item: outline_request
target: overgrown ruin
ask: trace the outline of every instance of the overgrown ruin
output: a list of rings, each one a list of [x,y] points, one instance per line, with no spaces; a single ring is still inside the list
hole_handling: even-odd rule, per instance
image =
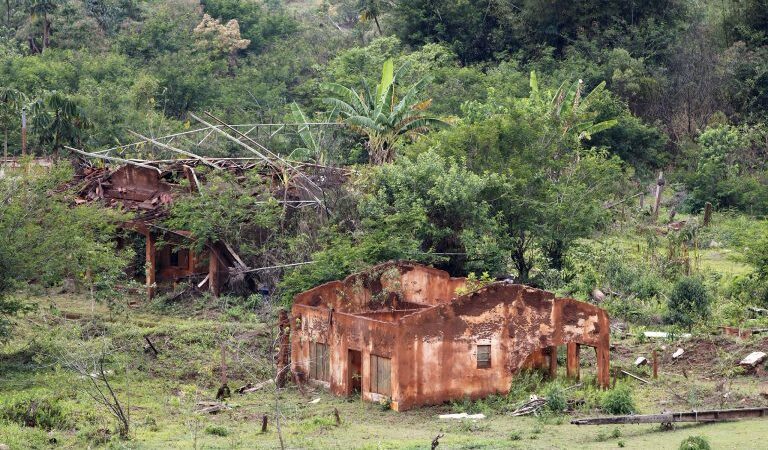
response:
[[[392,409],[399,411],[465,397],[476,398],[509,391],[513,376],[523,368],[548,368],[551,375],[557,374],[557,346],[567,346],[567,375],[579,378],[579,355],[581,346],[594,347],[597,357],[597,381],[602,388],[609,386],[609,323],[607,314],[599,307],[522,285],[497,282],[458,296],[467,286],[466,278],[454,278],[444,271],[409,262],[388,262],[338,281],[326,283],[296,296],[292,310],[291,357],[293,370],[301,381],[306,380],[326,386],[336,395],[351,395],[359,392],[363,399],[370,401],[390,401]]]

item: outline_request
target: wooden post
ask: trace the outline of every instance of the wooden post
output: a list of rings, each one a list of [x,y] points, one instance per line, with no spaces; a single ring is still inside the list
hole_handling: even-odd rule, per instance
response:
[[[145,235],[146,237],[146,279],[147,295],[150,300],[155,296],[155,285],[156,281],[155,277],[156,271],[156,257],[155,238],[149,230]]]
[[[557,375],[557,346],[549,346],[549,378],[552,380],[556,379]]]
[[[658,359],[657,352],[654,348],[653,353],[653,378],[656,379],[658,378]]]
[[[644,193],[640,193],[639,196],[639,209],[642,211],[644,208],[645,195]]]
[[[209,289],[211,293],[214,297],[218,297],[220,293],[220,289],[219,264],[219,256],[217,251],[215,245],[211,245],[209,253],[209,275],[208,277]]]
[[[654,220],[658,219],[658,215],[661,201],[663,190],[665,184],[665,180],[663,176],[663,171],[661,171],[657,180],[657,186],[656,190],[654,207],[653,214]]]
[[[608,344],[601,344],[596,348],[597,364],[597,372],[598,384],[603,388],[608,388],[610,384],[610,352]]]
[[[709,225],[711,221],[712,211],[712,205],[710,202],[706,202],[705,205],[703,222],[703,226],[705,226],[705,227]]]
[[[26,111],[26,107],[22,107],[21,116],[22,125],[21,132],[21,142],[22,156],[25,156],[27,151],[27,124]]]
[[[284,387],[287,377],[289,371],[288,367],[290,363],[290,344],[289,340],[290,334],[290,321],[287,312],[284,310],[280,310],[278,321],[278,340],[277,371],[276,384],[279,388]]]
[[[579,357],[580,359],[580,346],[578,343],[568,342],[567,345],[567,376],[576,380],[578,380],[580,376]]]
[[[262,433],[266,433],[267,431],[268,421],[268,417],[265,413],[262,418],[262,424],[261,431]]]

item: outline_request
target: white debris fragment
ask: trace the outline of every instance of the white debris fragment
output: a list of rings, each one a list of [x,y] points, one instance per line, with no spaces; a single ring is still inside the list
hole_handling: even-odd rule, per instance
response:
[[[669,333],[665,332],[647,331],[643,333],[646,338],[667,338],[669,337]],[[683,334],[677,335],[675,336],[681,338],[686,339],[691,338],[692,335],[689,333],[685,333]]]
[[[484,419],[487,417],[482,413],[470,415],[466,413],[461,413],[459,414],[449,414],[439,415],[439,419],[476,419],[474,420],[480,419]]]
[[[647,358],[640,356],[642,357],[639,357],[635,360],[634,365],[637,367],[639,367],[643,365],[646,365],[648,362]]]
[[[752,352],[739,363],[743,366],[754,367],[758,364],[764,361],[768,355],[763,352]]]
[[[673,353],[672,357],[673,359],[677,359],[678,358],[684,354],[684,350],[681,348],[677,348],[677,350]]]
[[[320,402],[321,398],[318,398],[314,399],[311,401],[307,403],[311,404],[316,404]]]

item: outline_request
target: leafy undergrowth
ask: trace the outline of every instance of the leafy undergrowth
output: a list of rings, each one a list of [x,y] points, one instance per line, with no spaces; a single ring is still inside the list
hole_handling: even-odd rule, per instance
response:
[[[38,310],[20,320],[15,338],[2,348],[0,363],[0,442],[15,448],[127,448],[148,449],[171,448],[280,448],[276,416],[286,448],[427,448],[434,437],[441,433],[440,448],[618,448],[674,448],[689,435],[704,435],[714,447],[757,448],[759,436],[768,433],[768,421],[757,420],[702,426],[685,426],[666,432],[653,425],[578,427],[568,424],[572,416],[600,415],[605,407],[625,408],[628,394],[634,401],[633,408],[640,413],[654,413],[663,409],[688,410],[716,404],[722,397],[717,378],[705,379],[692,369],[688,380],[675,370],[663,371],[660,379],[647,387],[626,379],[613,397],[594,387],[594,362],[590,352],[583,352],[582,384],[563,378],[552,384],[533,372],[521,376],[509,394],[398,413],[355,399],[338,398],[312,388],[303,395],[292,387],[279,393],[270,387],[245,395],[234,393],[228,404],[233,408],[215,415],[194,413],[198,401],[212,401],[221,380],[221,344],[227,348],[227,375],[231,388],[266,380],[271,372],[269,350],[273,340],[270,326],[251,320],[236,320],[214,309],[205,314],[157,314],[149,307],[130,308],[118,315],[97,307],[91,316],[90,304],[80,297],[70,296],[42,300]],[[66,362],[86,351],[96,355],[105,349],[108,376],[130,416],[130,439],[119,439],[114,418],[86,394],[87,378],[68,369]],[[733,373],[725,387],[731,395],[724,407],[764,404],[757,393],[764,379],[757,375]],[[537,417],[511,417],[507,413],[526,401],[531,394],[557,396],[559,407],[570,411],[566,415],[550,408]],[[637,343],[631,338],[616,343],[627,350],[613,352],[617,365],[625,365],[633,353],[647,351],[652,343]],[[489,417],[476,421],[440,421],[437,415],[451,412],[482,412]],[[144,336],[149,337],[160,353],[145,349]],[[263,415],[268,415],[268,432],[260,433]],[[337,426],[333,410],[338,409],[341,421]],[[647,378],[646,369],[632,369]]]

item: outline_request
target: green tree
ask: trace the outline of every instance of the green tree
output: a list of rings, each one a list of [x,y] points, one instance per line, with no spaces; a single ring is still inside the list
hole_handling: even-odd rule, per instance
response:
[[[395,3],[394,1],[384,0],[359,0],[359,18],[362,23],[371,20],[373,20],[380,36],[383,35],[379,21],[379,17],[386,12],[386,10],[394,7]]]
[[[3,154],[6,159],[8,156],[8,143],[10,127],[18,118],[22,108],[27,100],[26,95],[19,91],[12,88],[2,87],[0,90],[0,122],[3,128]]]
[[[29,306],[13,293],[31,283],[46,287],[55,286],[67,278],[92,285],[96,291],[115,293],[116,281],[125,279],[124,269],[132,257],[131,252],[119,253],[116,249],[117,224],[129,218],[124,215],[97,205],[83,205],[72,208],[67,193],[59,193],[55,190],[72,177],[72,171],[68,164],[56,165],[49,171],[36,171],[34,167],[29,167],[24,177],[0,179],[0,201],[4,205],[0,212],[0,318],[0,339],[7,338],[13,315]]]
[[[336,83],[329,83],[322,86],[334,97],[328,97],[324,100],[334,108],[334,112],[342,117],[347,125],[365,135],[370,162],[377,165],[392,162],[395,158],[398,144],[401,139],[407,136],[425,132],[432,128],[446,126],[447,123],[439,119],[427,116],[424,112],[430,105],[431,100],[419,100],[420,89],[427,83],[426,77],[407,88],[399,99],[396,90],[399,80],[408,68],[408,64],[401,66],[395,73],[392,59],[388,59],[383,65],[381,81],[376,87],[369,87],[365,79],[360,93]]]
[[[42,31],[42,44],[41,52],[50,46],[51,22],[49,19],[49,15],[59,7],[58,0],[31,0],[28,6],[28,11],[33,22],[40,19]],[[31,40],[30,45],[34,45],[34,38],[30,37]]]
[[[58,154],[67,145],[82,146],[85,135],[85,131],[91,127],[91,123],[86,117],[82,109],[76,101],[58,92],[50,92],[41,99],[33,103],[31,110],[33,117],[32,121],[33,129],[37,135],[41,146],[48,147],[53,154]]]
[[[407,235],[419,242],[419,250],[426,256],[433,254],[444,259],[436,264],[455,275],[465,275],[471,271],[487,271],[494,275],[506,274],[507,259],[500,244],[503,240],[501,226],[493,215],[491,206],[486,198],[489,183],[497,179],[493,174],[480,175],[469,171],[458,161],[443,157],[433,152],[425,152],[412,159],[403,157],[394,164],[377,167],[372,173],[359,205],[360,214],[365,229],[372,229],[401,215],[403,219],[399,222],[410,223],[395,233]]]
[[[737,126],[726,125],[707,128],[699,137],[700,152],[698,152],[695,172],[686,177],[691,193],[685,204],[695,211],[701,210],[707,201],[721,208],[737,208],[743,211],[758,215],[768,213],[768,186],[765,181],[768,174],[768,167],[761,149],[768,133],[762,126]]]
[[[241,248],[241,256],[247,258],[259,253],[260,247],[259,238],[262,232],[268,232],[276,227],[281,216],[279,205],[264,184],[260,174],[252,173],[242,182],[237,181],[227,174],[218,172],[207,174],[207,181],[196,192],[177,199],[172,205],[169,216],[164,223],[171,229],[187,230],[191,236],[192,248],[198,252],[203,250],[213,242],[226,241]]]
[[[593,135],[610,128],[617,122],[613,119],[599,120],[593,105],[604,94],[604,85],[600,84],[586,95],[582,95],[583,82],[564,83],[556,90],[540,89],[535,73],[530,76],[531,92],[528,97],[511,98],[490,88],[487,102],[468,102],[465,106],[465,119],[454,128],[437,133],[415,145],[411,152],[433,148],[442,154],[464,159],[469,168],[478,174],[488,171],[499,173],[499,177],[489,179],[486,198],[492,207],[496,218],[503,225],[504,247],[508,249],[519,278],[523,282],[529,282],[537,255],[545,255],[551,268],[562,269],[564,253],[576,239],[590,235],[600,225],[610,218],[611,212],[602,205],[623,188],[624,176],[619,158],[584,146]]]
[[[706,287],[701,279],[697,277],[683,277],[678,280],[673,287],[668,299],[668,320],[672,323],[685,327],[690,331],[694,324],[709,317],[711,297]]]

